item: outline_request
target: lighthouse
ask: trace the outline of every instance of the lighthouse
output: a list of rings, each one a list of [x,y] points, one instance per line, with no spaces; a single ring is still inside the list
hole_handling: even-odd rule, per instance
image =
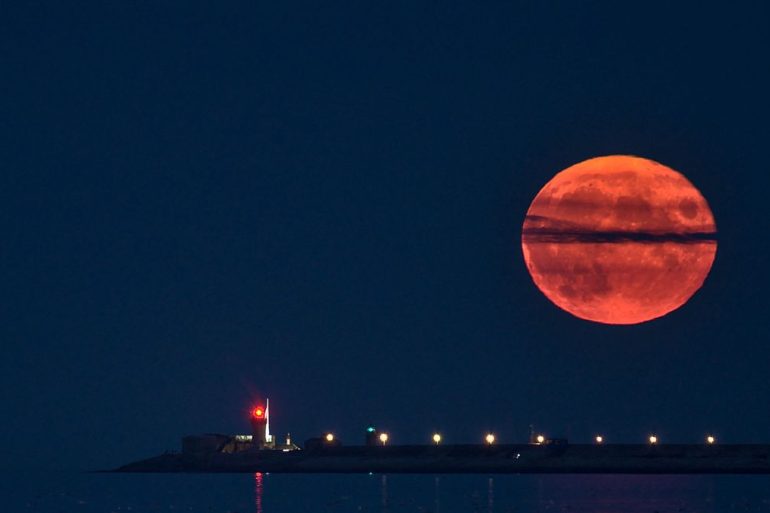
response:
[[[251,412],[251,421],[253,442],[261,448],[267,447],[271,447],[273,443],[269,428],[269,399],[267,399],[265,405],[265,406],[258,405],[253,408]]]
[[[248,438],[243,437],[250,442],[249,446],[256,449],[263,450],[273,450],[286,452],[300,449],[292,442],[289,434],[286,434],[285,443],[275,441],[273,435],[270,434],[270,426],[269,419],[270,415],[269,404],[269,399],[266,399],[263,407],[260,403],[251,409],[250,418],[252,433]]]

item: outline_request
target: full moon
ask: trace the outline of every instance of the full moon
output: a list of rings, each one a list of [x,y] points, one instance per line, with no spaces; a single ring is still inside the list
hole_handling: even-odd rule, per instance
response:
[[[530,205],[522,228],[522,249],[526,265],[536,286],[557,306],[582,319],[608,324],[635,324],[661,317],[685,304],[702,285],[711,268],[717,249],[715,220],[705,198],[681,173],[654,161],[633,156],[615,155],[585,160],[558,173],[540,191]]]

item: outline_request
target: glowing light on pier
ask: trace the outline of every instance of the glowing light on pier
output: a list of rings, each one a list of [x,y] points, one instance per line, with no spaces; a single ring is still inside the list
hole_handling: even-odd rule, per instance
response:
[[[379,435],[379,439],[383,446],[384,445],[388,442],[389,436],[387,433],[382,433]]]
[[[543,444],[545,441],[545,436],[543,435],[537,435],[536,440],[537,443],[539,444]]]
[[[439,433],[435,433],[432,437],[433,442],[437,445],[440,443],[442,438],[440,434]]]
[[[653,445],[658,443],[658,439],[656,435],[651,435],[648,440],[651,445]]]
[[[716,438],[712,435],[708,435],[706,438],[706,440],[707,444],[712,445],[716,443]]]
[[[331,433],[327,433],[325,436],[325,440],[328,442],[332,442],[334,439],[334,435]]]
[[[490,433],[486,435],[485,440],[488,445],[492,445],[495,441],[495,435],[491,433]]]
[[[603,436],[601,435],[597,435],[595,438],[595,442],[598,444],[602,444],[604,441]]]

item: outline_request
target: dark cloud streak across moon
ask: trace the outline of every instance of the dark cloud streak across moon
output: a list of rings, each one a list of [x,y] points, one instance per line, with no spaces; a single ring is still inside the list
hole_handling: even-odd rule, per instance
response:
[[[572,229],[527,227],[522,230],[522,241],[528,243],[600,243],[647,242],[651,243],[666,242],[672,242],[684,244],[717,241],[717,233],[712,231],[696,232],[667,232],[657,233],[622,230],[603,231]],[[539,216],[526,216],[525,227],[528,222],[541,224],[548,219]]]

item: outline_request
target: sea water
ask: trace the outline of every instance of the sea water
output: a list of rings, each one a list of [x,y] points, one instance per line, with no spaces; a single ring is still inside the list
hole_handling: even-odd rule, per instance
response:
[[[24,473],[4,473],[0,490],[2,495],[1,512],[224,512],[274,513],[295,512],[510,512],[617,513],[770,512],[770,476],[520,475],[383,475],[199,474],[94,474],[70,472]]]

